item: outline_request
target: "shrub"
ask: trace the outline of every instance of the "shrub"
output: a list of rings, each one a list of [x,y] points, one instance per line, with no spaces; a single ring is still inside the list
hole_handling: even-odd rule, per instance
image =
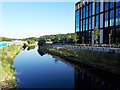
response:
[[[27,40],[28,44],[34,44],[36,42],[33,40]]]

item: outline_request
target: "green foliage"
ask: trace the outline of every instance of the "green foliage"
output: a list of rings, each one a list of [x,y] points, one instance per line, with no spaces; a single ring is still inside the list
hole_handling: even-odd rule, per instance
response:
[[[78,38],[77,33],[73,33],[75,34],[72,34],[72,39],[74,43],[75,41],[75,44],[78,40]]]
[[[31,40],[38,41],[39,39],[35,37],[32,37],[28,38],[21,39],[22,41],[26,41]]]
[[[0,49],[0,81],[9,81],[13,79],[15,74],[13,68],[10,68],[12,67],[10,66],[14,64],[14,60],[15,56],[20,52],[18,51],[22,48],[21,47],[16,45],[12,45],[10,46],[4,47]],[[7,82],[5,82],[9,84],[8,85],[10,84]]]
[[[8,41],[17,40],[19,39],[8,38],[4,37],[0,37],[0,41]]]
[[[27,49],[28,51],[35,48],[35,46],[29,46]]]
[[[34,44],[36,42],[33,40],[27,40],[28,44]]]
[[[100,35],[100,31],[95,25],[95,28],[92,33],[92,35],[95,35],[93,37],[95,41],[95,44],[97,42],[98,38]]]
[[[62,42],[72,43],[76,43],[78,40],[77,34],[75,33],[70,33],[66,34],[62,34],[52,35],[48,35],[42,36],[38,39],[40,40],[43,39],[41,40],[45,39],[43,40],[48,41],[59,42],[57,43],[61,42],[64,43]]]
[[[46,42],[44,38],[42,40],[41,38],[38,42],[39,47],[40,46],[46,44]]]
[[[63,57],[63,58],[68,57],[72,58],[73,59],[77,59],[78,61],[80,60],[82,62],[92,64],[95,66],[102,67],[106,68],[110,70],[117,71],[117,73],[120,69],[120,65],[119,67],[120,62],[119,58],[119,54],[113,52],[115,51],[112,51],[112,53],[105,52],[95,51],[88,50],[74,49],[59,47],[43,47],[43,48],[41,47],[40,49],[49,53],[50,53]]]

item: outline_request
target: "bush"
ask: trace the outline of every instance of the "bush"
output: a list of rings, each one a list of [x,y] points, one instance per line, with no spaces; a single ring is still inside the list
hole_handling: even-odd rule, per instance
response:
[[[43,39],[42,39],[38,41],[38,45],[40,46],[46,44],[46,41]]]
[[[33,40],[27,40],[28,44],[34,44],[36,42]]]

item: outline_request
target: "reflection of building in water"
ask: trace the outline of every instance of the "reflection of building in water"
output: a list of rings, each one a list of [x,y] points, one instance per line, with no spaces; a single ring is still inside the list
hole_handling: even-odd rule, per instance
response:
[[[116,88],[114,87],[118,88],[117,87],[112,85],[112,86],[106,81],[100,78],[98,78],[95,76],[91,74],[84,71],[83,71],[76,69],[74,70],[75,82],[75,90],[79,90],[81,88],[87,88],[91,89],[92,88],[100,88],[100,90],[104,90],[105,89],[106,90],[107,88],[107,90],[111,88]]]

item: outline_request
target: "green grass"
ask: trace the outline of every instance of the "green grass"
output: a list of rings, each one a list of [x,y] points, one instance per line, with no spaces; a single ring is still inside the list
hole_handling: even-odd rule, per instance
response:
[[[14,59],[16,55],[20,52],[21,46],[13,45],[9,45],[11,46],[4,47],[0,49],[0,82],[4,82],[9,81],[7,82],[9,86],[9,88],[15,88],[13,87],[14,85],[13,83],[11,87],[11,85],[9,85],[9,83],[12,84],[9,82],[14,80],[14,76],[15,74],[13,68],[10,67],[14,64]],[[5,83],[2,83],[4,85],[2,85],[4,89],[5,87],[4,88]]]
[[[69,57],[71,58],[76,59],[81,62],[86,63],[99,67],[114,71],[115,72],[119,72],[120,70],[120,60],[119,58],[120,54],[115,53],[107,52],[94,51],[88,50],[74,49],[59,47],[52,47],[48,46],[46,47],[40,47],[40,49],[46,52],[47,52],[58,55],[64,57]]]

